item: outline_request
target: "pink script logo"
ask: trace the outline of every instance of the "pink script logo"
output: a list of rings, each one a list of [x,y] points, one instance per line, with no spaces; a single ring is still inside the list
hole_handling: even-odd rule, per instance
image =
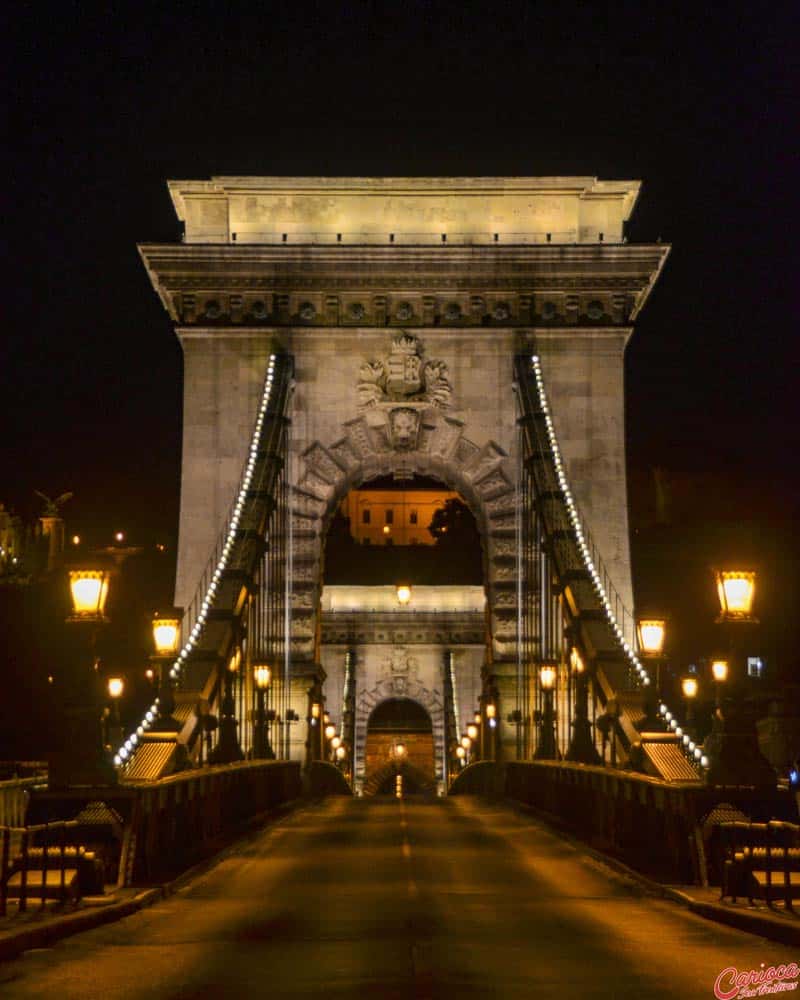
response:
[[[756,970],[740,971],[733,966],[725,968],[718,976],[714,985],[714,994],[717,1000],[732,1000],[740,998],[755,997],[795,990],[798,986],[798,977],[800,977],[800,966],[793,962],[787,965],[765,967],[764,963]]]

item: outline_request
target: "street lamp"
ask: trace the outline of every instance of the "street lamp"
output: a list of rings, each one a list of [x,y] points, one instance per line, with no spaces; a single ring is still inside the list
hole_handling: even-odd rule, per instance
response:
[[[640,655],[648,658],[662,656],[666,632],[666,620],[658,618],[645,618],[638,620],[637,629]]]
[[[600,758],[592,738],[591,723],[589,717],[589,680],[585,662],[578,647],[572,646],[569,658],[570,666],[575,682],[575,716],[572,723],[573,732],[566,756],[566,760],[588,764],[600,764]]]
[[[557,755],[555,732],[555,715],[553,707],[553,691],[556,680],[556,668],[550,664],[544,664],[539,671],[539,681],[543,696],[544,705],[540,718],[540,726],[539,743],[534,755],[534,759],[555,759]]]
[[[101,689],[97,643],[99,631],[107,622],[105,611],[111,575],[110,569],[101,564],[76,564],[67,571],[71,603],[70,612],[66,620],[69,630],[64,659],[64,682],[61,704],[62,715],[61,736],[63,740],[60,753],[54,758],[50,776],[51,787],[63,787],[71,785],[108,785],[117,782],[116,772],[105,749],[106,743],[103,722],[107,719],[104,694]]]
[[[103,623],[107,620],[105,616],[105,607],[109,589],[110,573],[107,569],[92,569],[82,568],[68,570],[72,610],[70,620]]]
[[[721,612],[717,622],[756,622],[752,615],[752,610],[755,592],[755,572],[751,570],[715,570],[716,582]]]
[[[121,677],[115,676],[107,679],[107,691],[112,703],[112,707],[110,715],[110,722],[107,729],[106,742],[109,750],[122,742],[122,729],[119,708],[119,701],[124,691],[124,681]]]
[[[218,742],[209,759],[212,764],[223,764],[241,760],[245,757],[238,740],[237,729],[237,721],[235,717],[234,683],[241,664],[242,656],[241,648],[236,644],[228,659],[227,669],[221,668],[223,673],[222,682],[224,690],[221,705]]]
[[[409,604],[412,596],[411,587],[406,584],[399,584],[396,589],[397,600],[401,606],[405,606]]]
[[[336,729],[334,725],[329,723],[325,728],[324,733],[327,740],[331,741],[336,734]]]
[[[270,745],[265,704],[266,694],[271,682],[272,671],[270,666],[266,663],[259,662],[252,666],[257,698],[255,723],[253,735],[253,757],[257,759],[275,759],[275,755]]]
[[[715,713],[715,725],[704,746],[710,764],[704,778],[709,785],[747,785],[774,790],[777,780],[776,772],[760,751],[755,721],[755,706],[745,698],[746,694],[744,660],[738,649],[742,626],[758,624],[753,614],[756,574],[754,570],[715,570],[716,587],[720,605],[720,614],[716,622],[726,627],[728,651],[725,674],[726,696],[721,696],[721,680],[717,680],[718,704]]]
[[[715,703],[718,709],[721,703],[721,685],[727,680],[729,668],[727,659],[715,659],[711,665],[712,676],[714,677],[716,694]]]
[[[682,693],[686,703],[686,717],[684,729],[686,735],[688,735],[691,739],[694,719],[694,713],[693,704],[698,692],[698,683],[695,677],[687,676],[682,679],[681,686]]]
[[[159,677],[158,698],[158,715],[150,731],[155,732],[175,733],[180,731],[181,725],[173,716],[175,703],[172,680],[170,676],[170,665],[177,653],[180,643],[180,628],[183,609],[172,609],[164,614],[156,612],[152,619],[152,630],[155,654],[151,659],[158,672]]]
[[[467,735],[473,742],[477,739],[478,735],[478,727],[474,724],[470,724],[467,728]]]

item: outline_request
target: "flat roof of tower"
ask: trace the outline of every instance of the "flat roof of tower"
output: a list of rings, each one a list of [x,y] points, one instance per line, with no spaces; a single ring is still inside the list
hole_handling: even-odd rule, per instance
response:
[[[481,241],[488,234],[501,240],[541,232],[543,241],[567,243],[622,240],[622,228],[634,208],[642,183],[637,180],[601,180],[592,176],[500,177],[287,177],[226,175],[203,180],[172,180],[167,183],[178,216],[186,225],[186,242],[270,242],[291,240],[303,234],[323,239],[333,232],[341,242],[371,241],[389,234],[418,237],[422,243],[445,234],[463,242]]]

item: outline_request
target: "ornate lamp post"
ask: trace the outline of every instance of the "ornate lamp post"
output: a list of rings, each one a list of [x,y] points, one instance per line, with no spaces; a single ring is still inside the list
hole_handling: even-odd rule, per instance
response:
[[[576,684],[575,705],[575,716],[572,724],[573,730],[572,736],[566,756],[566,760],[588,764],[600,764],[600,757],[593,741],[588,709],[588,699],[589,691],[588,676],[585,663],[581,654],[577,647],[573,646],[570,653],[570,668]]]
[[[715,702],[716,707],[719,708],[721,704],[721,685],[727,680],[729,669],[728,660],[719,658],[713,661],[711,665],[712,674],[715,684],[715,689],[716,693]]]
[[[66,657],[64,690],[62,706],[63,714],[62,749],[53,762],[50,777],[51,787],[116,784],[116,772],[106,751],[103,729],[104,709],[96,644],[99,632],[107,622],[105,608],[109,590],[110,570],[98,565],[75,566],[68,571],[71,611],[67,621],[72,655]]]
[[[718,706],[715,713],[715,727],[704,745],[710,762],[705,777],[707,783],[713,785],[748,785],[769,789],[775,788],[777,781],[776,773],[765,757],[760,752],[755,724],[755,709],[745,699],[746,690],[744,657],[739,654],[737,641],[743,628],[757,623],[753,610],[756,585],[756,573],[752,570],[715,570],[716,587],[720,605],[720,614],[716,621],[726,629],[729,651],[725,673],[725,695],[720,690],[721,679],[717,681]]]
[[[484,713],[486,721],[486,725],[481,727],[484,751],[483,755],[487,760],[494,761],[497,755],[496,741],[497,727],[497,705],[493,698],[484,703]]]
[[[544,704],[541,716],[539,739],[539,743],[534,755],[534,759],[557,759],[557,753],[555,730],[555,713],[553,707],[553,691],[556,679],[556,670],[554,666],[547,664],[540,668],[539,675],[540,684],[544,698]]]
[[[106,736],[106,748],[109,753],[117,746],[122,743],[123,735],[119,709],[119,701],[124,691],[124,680],[117,676],[108,678],[107,685],[107,691],[111,701],[111,706]]]
[[[694,723],[694,702],[698,692],[698,683],[696,678],[690,676],[682,679],[681,684],[681,691],[686,704],[686,710],[684,732],[690,739],[693,735]]]
[[[271,667],[265,663],[258,663],[253,668],[257,702],[253,740],[253,756],[257,759],[275,759],[275,754],[270,744],[268,728],[268,717],[265,707],[266,695],[271,682]]]
[[[151,732],[178,732],[182,728],[180,724],[173,716],[175,705],[172,680],[169,675],[170,666],[178,652],[180,641],[180,629],[182,609],[174,609],[166,614],[156,613],[151,621],[155,652],[151,660],[159,676],[158,699],[158,715],[151,728]]]
[[[235,717],[234,682],[241,663],[241,651],[237,646],[230,657],[223,676],[224,692],[221,707],[221,715],[219,723],[219,736],[217,745],[210,756],[210,762],[216,764],[227,763],[242,760],[244,756],[238,741],[237,726],[237,721]]]

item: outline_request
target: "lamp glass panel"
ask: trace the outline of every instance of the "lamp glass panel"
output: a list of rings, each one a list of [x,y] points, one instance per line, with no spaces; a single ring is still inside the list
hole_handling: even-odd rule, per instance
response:
[[[69,571],[70,590],[74,614],[78,616],[102,616],[108,592],[108,576],[104,571],[84,570]]]
[[[649,620],[641,620],[638,625],[640,650],[644,653],[651,655],[659,655],[663,649],[665,637],[665,621],[657,619],[651,619]]]
[[[160,654],[171,654],[177,652],[179,643],[180,621],[177,619],[172,619],[156,617],[153,620],[153,634],[156,652]]]
[[[723,613],[734,615],[749,616],[752,610],[755,586],[755,573],[750,571],[721,571],[718,585]]]

